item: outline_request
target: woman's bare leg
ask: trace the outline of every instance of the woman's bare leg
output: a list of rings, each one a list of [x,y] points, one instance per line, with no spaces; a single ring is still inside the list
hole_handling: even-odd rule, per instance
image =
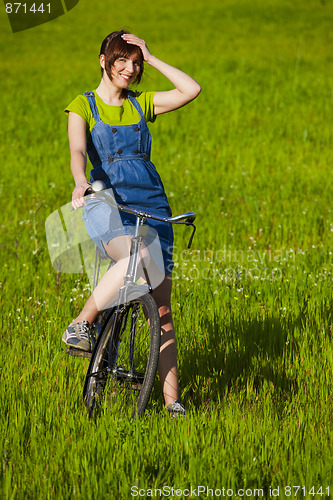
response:
[[[131,236],[122,236],[113,239],[108,244],[104,246],[108,255],[116,262],[103,276],[87,301],[82,310],[73,323],[77,323],[86,320],[90,323],[94,321],[99,312],[111,306],[111,304],[115,302],[118,296],[119,289],[124,283],[124,278],[126,274],[129,260],[129,253]]]
[[[124,285],[124,278],[127,272],[129,260],[131,241],[132,236],[123,236],[112,239],[108,244],[104,246],[107,253],[116,262],[103,276],[84,306],[82,310],[73,323],[77,323],[86,320],[91,324],[95,319],[99,312],[112,306],[116,301],[118,297],[120,287]],[[149,252],[143,242],[140,253],[141,257],[138,264],[137,278],[144,278],[144,272],[142,266],[143,261],[146,268],[150,269],[149,265],[150,259]],[[153,273],[157,274],[159,272],[152,266],[153,271],[148,273],[152,277]]]
[[[179,399],[178,386],[177,357],[177,348],[171,308],[171,299],[172,279],[171,274],[165,276],[163,281],[152,293],[158,307],[161,323],[161,345],[158,369],[166,406],[174,401]]]

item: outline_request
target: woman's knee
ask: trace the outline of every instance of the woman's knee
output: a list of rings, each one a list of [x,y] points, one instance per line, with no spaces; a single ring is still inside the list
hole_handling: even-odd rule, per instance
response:
[[[119,236],[111,240],[106,244],[102,243],[108,256],[117,262],[123,259],[127,259],[129,257],[130,253],[131,240],[131,236]]]

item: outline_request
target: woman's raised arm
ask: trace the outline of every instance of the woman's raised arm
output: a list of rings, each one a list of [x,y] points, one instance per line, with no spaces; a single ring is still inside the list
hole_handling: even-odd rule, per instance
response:
[[[200,85],[190,76],[178,69],[160,60],[151,54],[144,40],[140,39],[136,36],[132,34],[124,34],[122,36],[125,41],[130,44],[138,45],[141,49],[143,56],[145,62],[159,71],[175,86],[175,89],[168,91],[156,92],[153,103],[154,105],[154,114],[156,115],[168,112],[180,108],[197,97],[201,90]]]

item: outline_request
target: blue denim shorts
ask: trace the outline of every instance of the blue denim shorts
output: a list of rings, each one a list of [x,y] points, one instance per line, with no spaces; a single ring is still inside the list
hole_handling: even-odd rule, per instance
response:
[[[88,198],[83,208],[83,219],[87,230],[91,238],[106,257],[107,255],[103,243],[106,245],[113,239],[120,236],[135,234],[135,228],[136,218],[134,215],[118,211],[116,207],[112,207],[101,201]],[[173,231],[172,224],[161,222],[149,218],[144,224],[150,227],[144,241],[155,261],[164,267],[164,274],[170,274],[174,266],[172,255],[173,249]],[[163,260],[158,257],[160,253]]]

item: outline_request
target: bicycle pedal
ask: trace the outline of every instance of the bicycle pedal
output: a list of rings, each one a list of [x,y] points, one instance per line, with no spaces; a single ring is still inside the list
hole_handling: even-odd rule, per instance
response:
[[[67,349],[66,347],[66,354],[76,357],[80,357],[91,358],[92,353],[90,352],[92,351],[83,351],[83,350],[72,347],[68,347]]]

